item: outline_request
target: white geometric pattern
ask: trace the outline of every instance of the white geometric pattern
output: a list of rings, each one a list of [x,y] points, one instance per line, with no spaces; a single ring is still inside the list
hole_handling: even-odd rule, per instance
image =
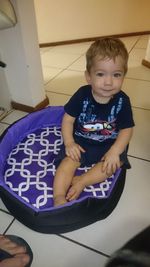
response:
[[[48,208],[53,206],[53,178],[55,174],[56,169],[54,164],[54,160],[60,149],[62,143],[61,128],[55,127],[47,127],[37,130],[33,133],[28,134],[11,152],[8,157],[6,166],[5,167],[5,174],[4,176],[6,185],[26,202],[30,204],[39,209],[43,209]],[[88,187],[83,190],[85,191],[81,193],[80,198],[87,196],[102,198],[108,197],[110,192],[116,181],[118,175],[109,178],[105,181],[101,183],[94,185]],[[78,173],[82,173],[87,171],[91,167],[84,167],[77,170]]]

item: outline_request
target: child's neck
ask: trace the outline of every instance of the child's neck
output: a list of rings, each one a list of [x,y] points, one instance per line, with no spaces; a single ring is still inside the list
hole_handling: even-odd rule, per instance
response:
[[[100,97],[97,95],[93,93],[93,90],[92,93],[93,97],[97,103],[102,104],[107,104],[113,97],[114,96],[108,97]]]

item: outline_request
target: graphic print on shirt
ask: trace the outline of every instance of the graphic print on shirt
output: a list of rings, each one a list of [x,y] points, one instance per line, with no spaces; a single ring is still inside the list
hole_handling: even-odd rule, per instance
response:
[[[84,100],[83,103],[82,111],[79,116],[78,119],[77,124],[77,128],[74,135],[81,136],[87,139],[91,139],[97,141],[102,142],[108,139],[116,139],[118,132],[116,129],[116,123],[117,115],[121,109],[122,107],[122,103],[123,101],[121,96],[118,101],[117,105],[112,106],[110,113],[105,120],[99,115],[95,113],[95,105],[91,103],[92,102],[88,99]]]

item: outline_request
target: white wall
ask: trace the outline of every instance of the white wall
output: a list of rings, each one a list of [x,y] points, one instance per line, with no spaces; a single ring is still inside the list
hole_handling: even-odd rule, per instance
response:
[[[11,100],[10,90],[9,92],[9,90],[7,81],[5,73],[5,69],[1,68],[0,69],[0,107],[4,108],[8,110],[10,110],[11,106],[10,104]]]
[[[150,38],[149,38],[146,51],[145,60],[149,62],[150,64]]]
[[[36,13],[38,30],[39,42],[44,43],[59,41],[69,40],[92,37],[116,34],[135,32],[144,31],[150,31],[150,0],[54,0],[34,0],[35,4],[35,9]]]
[[[15,27],[3,30],[0,31],[0,52],[2,60],[7,63],[7,67],[4,69],[8,88],[6,88],[6,92],[9,90],[10,97],[12,101],[25,105],[29,106],[34,107],[45,99],[45,94],[43,82],[42,68],[41,65],[37,31],[35,15],[34,6],[34,0],[12,0],[13,5],[15,9],[18,21]]]

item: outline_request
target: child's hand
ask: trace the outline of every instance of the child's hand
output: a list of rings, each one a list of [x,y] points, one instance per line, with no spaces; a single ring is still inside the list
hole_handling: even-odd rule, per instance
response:
[[[102,170],[107,173],[107,174],[111,176],[112,174],[116,172],[116,171],[120,166],[120,158],[118,153],[112,149],[111,149],[103,156],[104,157],[100,160],[104,162],[103,163]]]
[[[72,160],[76,161],[80,161],[81,156],[81,152],[85,152],[85,151],[81,146],[74,142],[71,143],[66,145],[65,150],[66,148],[66,154],[69,158],[70,156]]]

